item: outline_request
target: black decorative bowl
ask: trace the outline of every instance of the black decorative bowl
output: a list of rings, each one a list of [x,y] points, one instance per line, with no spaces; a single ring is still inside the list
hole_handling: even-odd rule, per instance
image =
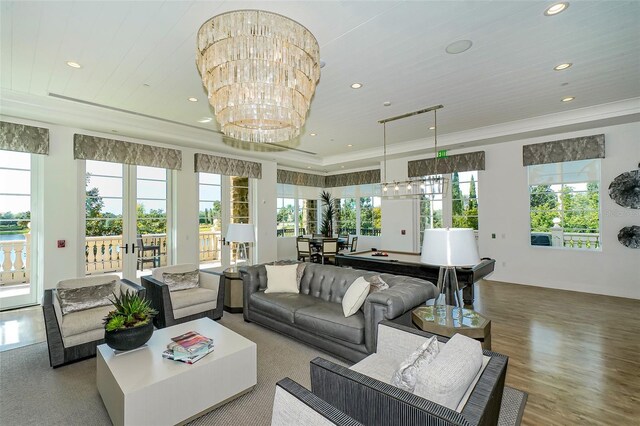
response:
[[[126,351],[138,348],[146,343],[151,337],[153,333],[153,322],[151,321],[147,324],[142,326],[125,329],[125,330],[105,331],[105,343],[113,349],[120,351]]]

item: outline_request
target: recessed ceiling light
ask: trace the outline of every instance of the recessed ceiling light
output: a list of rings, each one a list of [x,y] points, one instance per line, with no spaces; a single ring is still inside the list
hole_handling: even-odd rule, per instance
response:
[[[314,133],[310,133],[310,136],[315,136],[318,134]]]
[[[342,170],[345,166],[341,166]]]
[[[435,126],[431,126],[430,128],[429,126],[429,130],[435,130],[436,127]]]
[[[386,101],[382,104],[385,106],[390,106],[391,104],[391,102],[390,101]]]
[[[353,83],[351,86],[351,88],[356,89],[358,89],[362,87],[363,85],[360,83]]]
[[[569,7],[569,3],[567,2],[561,2],[552,5],[545,10],[544,15],[549,16],[557,15],[565,10]]]
[[[311,166],[307,166],[307,169],[311,169]]]
[[[194,97],[190,97],[189,96],[188,101],[193,102],[197,102],[198,100],[198,99]]]
[[[562,102],[570,102],[574,100],[575,98],[576,97],[568,96],[570,97],[566,97],[562,99]]]
[[[78,69],[83,67],[78,63],[73,61],[67,61],[66,64],[70,67]]]
[[[346,146],[350,147],[353,147],[353,144],[349,144]]]
[[[200,123],[208,123],[212,121],[212,118],[210,117],[204,117],[200,119],[197,121]]]
[[[471,40],[458,40],[448,45],[445,49],[447,53],[452,54],[457,54],[462,53],[466,51],[471,48],[473,44]]]
[[[553,69],[558,71],[560,70],[564,70],[567,69],[572,66],[572,63],[563,63],[558,65]]]

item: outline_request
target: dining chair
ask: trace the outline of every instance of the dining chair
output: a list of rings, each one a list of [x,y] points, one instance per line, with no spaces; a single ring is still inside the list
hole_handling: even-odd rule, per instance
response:
[[[339,235],[338,239],[342,239],[344,240],[343,242],[339,242],[340,249],[342,250],[346,249],[350,247],[349,242],[350,238],[350,234],[348,233],[344,234],[346,235]]]
[[[353,237],[350,248],[350,252],[355,252],[357,249],[358,237],[356,236],[354,237]]]
[[[160,245],[145,245],[141,234],[138,234],[136,240],[138,248],[138,253],[137,266],[139,270],[144,270],[145,263],[152,263],[153,267],[156,268],[160,266]],[[153,254],[151,256],[147,256],[147,252],[151,252]]]
[[[337,238],[324,238],[322,244],[322,250],[320,254],[322,262],[320,263],[324,264],[326,259],[328,263],[332,263],[335,264],[335,257],[338,251],[338,242]]]
[[[313,259],[317,257],[317,254],[313,252],[309,239],[301,238],[296,239],[297,249],[297,259],[307,262],[306,258],[309,257],[309,261],[313,261]]]

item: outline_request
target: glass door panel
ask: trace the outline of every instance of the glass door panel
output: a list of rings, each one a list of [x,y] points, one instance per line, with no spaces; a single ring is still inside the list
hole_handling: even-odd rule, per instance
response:
[[[199,232],[198,245],[200,268],[222,267],[221,247],[222,215],[222,176],[218,174],[204,173],[199,173]]]
[[[249,178],[232,176],[230,180],[229,192],[230,196],[229,211],[229,223],[242,223],[246,224],[250,223],[249,182]],[[226,246],[229,252],[228,255],[232,264],[242,265],[248,259],[252,259],[251,247],[246,243],[246,249],[247,259],[235,259],[238,252],[236,245],[241,243],[232,243]]]
[[[32,201],[31,192],[32,184],[31,161],[31,154],[8,151],[0,151],[0,309],[8,309],[37,303],[36,287],[31,265],[36,264],[33,254],[36,246],[32,232]]]

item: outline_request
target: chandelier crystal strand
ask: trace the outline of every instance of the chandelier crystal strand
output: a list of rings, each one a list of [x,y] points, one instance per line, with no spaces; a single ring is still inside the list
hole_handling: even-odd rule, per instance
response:
[[[217,119],[225,135],[244,141],[260,143],[272,143],[285,141],[297,137],[306,120],[306,116],[320,76],[320,58],[318,42],[310,31],[300,24],[284,16],[270,12],[254,10],[238,10],[215,16],[204,23],[198,31],[196,63]]]

